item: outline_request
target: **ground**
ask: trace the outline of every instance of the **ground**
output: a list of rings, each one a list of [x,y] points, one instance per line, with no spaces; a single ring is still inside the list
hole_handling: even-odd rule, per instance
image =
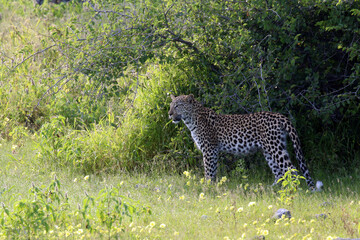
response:
[[[31,161],[35,155],[30,142],[13,152],[11,143],[2,143],[0,162],[2,167],[0,174],[1,201],[11,214],[15,213],[17,202],[35,198],[29,190],[36,186],[48,195],[49,190],[48,186],[56,179],[61,184],[58,192],[66,196],[68,203],[67,208],[56,208],[56,203],[43,203],[54,207],[65,216],[55,221],[51,220],[48,230],[39,226],[40,231],[34,231],[33,235],[55,238],[72,235],[74,239],[89,238],[135,239],[139,238],[178,239],[249,239],[263,234],[268,239],[331,239],[331,237],[359,237],[359,223],[358,214],[360,210],[359,187],[351,182],[360,180],[352,177],[329,177],[323,180],[326,186],[323,192],[310,193],[304,185],[294,196],[289,206],[279,200],[278,188],[270,186],[271,179],[263,183],[261,177],[253,174],[236,179],[222,178],[215,184],[208,184],[201,176],[201,172],[186,171],[182,174],[125,173],[88,175],[74,172],[69,169],[51,169],[41,168]],[[99,201],[105,203],[104,199],[118,199],[138,207],[138,214],[132,212],[132,218],[116,214],[114,205],[109,204],[107,211],[112,213],[114,224],[109,227],[101,216]],[[285,208],[291,211],[292,219],[273,220],[272,216],[278,208]],[[85,218],[80,215],[87,198],[95,201],[95,205],[90,205],[86,217],[91,223],[91,232]],[[2,231],[3,237],[11,236],[9,232]],[[318,217],[317,214],[326,214],[326,218]],[[112,198],[105,194],[113,191]],[[66,202],[64,197],[60,197],[60,202]],[[24,232],[20,235],[24,237],[28,233]]]

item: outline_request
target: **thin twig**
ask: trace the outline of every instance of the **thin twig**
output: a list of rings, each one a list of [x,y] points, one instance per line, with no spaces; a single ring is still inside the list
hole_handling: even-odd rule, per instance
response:
[[[263,82],[263,86],[265,94],[267,99],[268,105],[269,110],[271,111],[270,101],[269,98],[266,88],[265,83],[266,83],[263,77],[262,68],[262,64],[260,64],[260,76]]]
[[[38,54],[42,53],[55,46],[57,46],[57,44],[53,44],[55,45],[52,45],[35,53],[29,56],[15,66],[11,71],[12,72],[20,65],[32,57]]]
[[[254,81],[257,87],[258,94],[259,104],[261,108],[262,112],[263,110],[263,108],[261,102],[261,95],[258,84],[257,83],[254,77]]]
[[[34,107],[34,109],[38,107],[40,104],[40,103],[43,99],[50,91],[51,90],[59,83],[65,78],[68,76],[65,75],[61,77],[56,83],[49,87],[49,88],[42,96],[38,101],[37,105]]]

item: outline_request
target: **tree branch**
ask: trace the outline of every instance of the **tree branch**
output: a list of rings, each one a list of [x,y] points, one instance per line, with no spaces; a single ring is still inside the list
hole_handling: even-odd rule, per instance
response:
[[[11,73],[12,72],[20,65],[32,57],[38,54],[42,53],[55,46],[57,46],[57,44],[53,44],[55,45],[52,45],[48,47],[33,54],[29,56],[19,63],[13,68],[11,69]]]

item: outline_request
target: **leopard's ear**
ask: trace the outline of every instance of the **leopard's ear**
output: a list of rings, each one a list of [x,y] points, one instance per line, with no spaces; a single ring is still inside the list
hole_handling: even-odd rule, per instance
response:
[[[189,103],[193,103],[195,100],[194,95],[193,94],[189,94],[186,99],[187,99]]]
[[[172,100],[175,100],[176,97],[172,94],[170,96]]]

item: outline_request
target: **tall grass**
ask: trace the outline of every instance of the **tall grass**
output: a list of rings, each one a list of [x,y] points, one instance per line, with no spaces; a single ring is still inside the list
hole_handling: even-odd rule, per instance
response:
[[[178,84],[174,80],[175,78],[185,80],[181,73],[177,73],[169,66],[154,66],[149,73],[137,77],[136,81],[132,83],[135,90],[123,103],[127,109],[119,113],[114,110],[114,106],[109,107],[106,115],[97,122],[89,125],[82,124],[82,129],[76,129],[76,118],[70,120],[61,115],[55,116],[42,126],[36,134],[38,157],[42,164],[50,165],[54,164],[61,167],[71,166],[85,173],[90,173],[102,171],[129,170],[137,168],[145,169],[150,166],[144,159],[151,159],[165,148],[170,140],[169,131],[164,131],[168,123],[167,109],[169,102],[167,92],[175,89]]]

